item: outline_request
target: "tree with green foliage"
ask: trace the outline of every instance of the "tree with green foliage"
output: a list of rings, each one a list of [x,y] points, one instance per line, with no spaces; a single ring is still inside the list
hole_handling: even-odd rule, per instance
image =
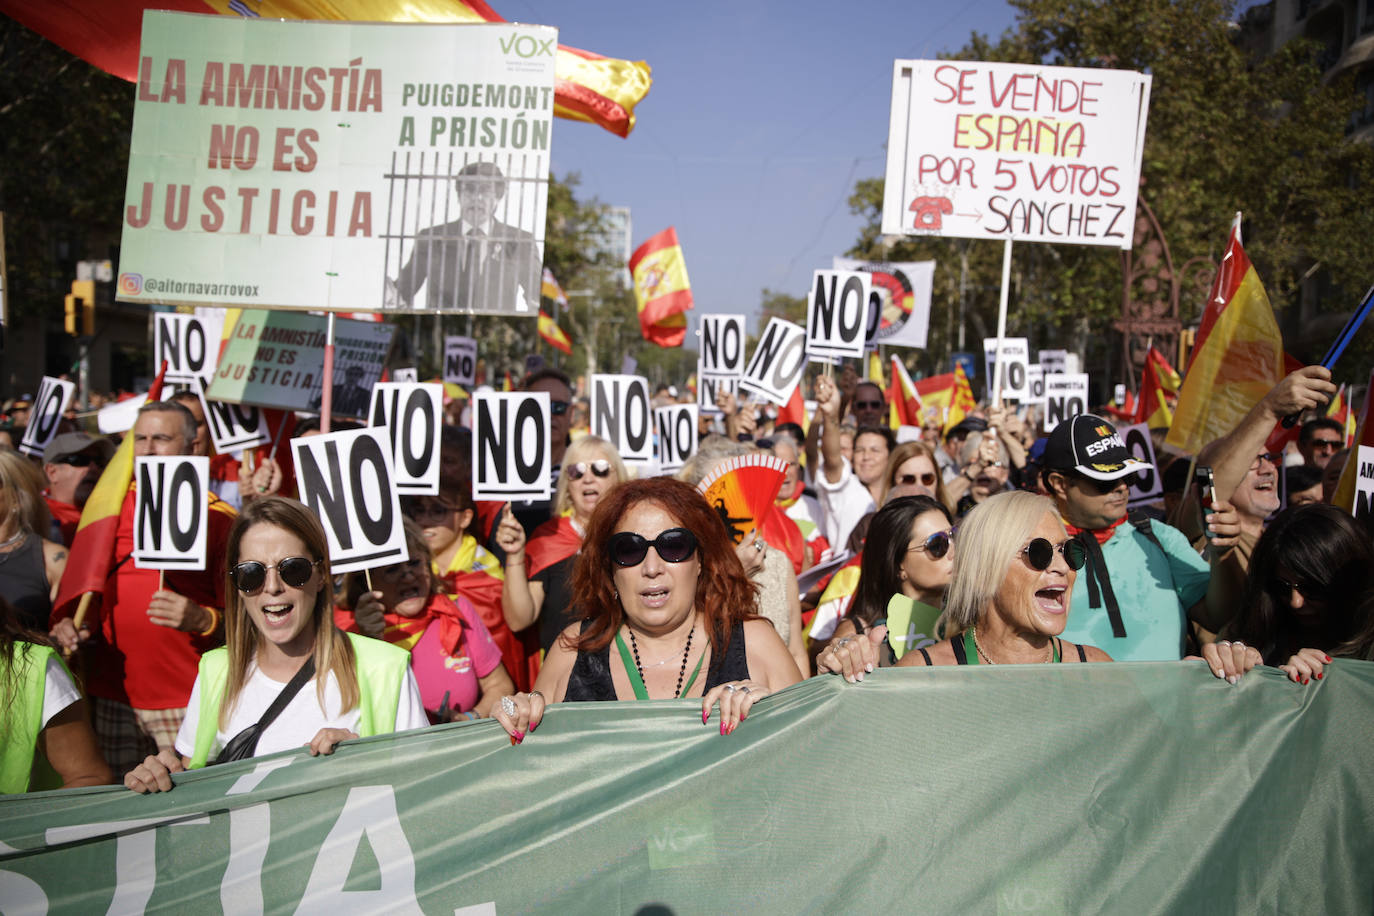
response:
[[[1176,267],[1219,258],[1234,212],[1243,211],[1245,244],[1285,328],[1288,350],[1303,359],[1318,360],[1331,337],[1313,317],[1350,309],[1370,281],[1367,252],[1374,223],[1368,188],[1374,187],[1374,148],[1346,136],[1350,115],[1364,104],[1348,78],[1324,83],[1312,44],[1296,41],[1269,57],[1255,58],[1236,41],[1245,24],[1233,22],[1236,4],[1222,0],[1009,0],[1018,13],[1016,24],[994,42],[978,33],[952,58],[1144,71],[1153,76],[1140,193],[1159,219]],[[1008,334],[1030,337],[1032,346],[1062,345],[1083,353],[1095,373],[1120,378],[1120,339],[1110,326],[1121,310],[1122,270],[1118,252],[1098,248],[1035,243],[1015,247]],[[994,332],[1000,279],[1001,245],[953,239],[880,237],[883,180],[867,179],[857,182],[849,206],[867,221],[849,254],[863,258],[937,261],[929,350],[918,359],[921,370],[940,370],[956,332],[948,316],[964,299],[969,313],[967,348],[979,350],[981,337]],[[1186,325],[1200,316],[1206,290],[1184,288],[1179,317]],[[1328,279],[1314,296],[1310,275],[1323,272]]]

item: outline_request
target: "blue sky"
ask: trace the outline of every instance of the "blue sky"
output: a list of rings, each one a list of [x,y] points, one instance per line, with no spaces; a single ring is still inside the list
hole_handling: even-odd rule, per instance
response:
[[[614,0],[574,3],[545,0],[492,0],[493,7],[506,19],[557,26],[563,43],[612,57],[647,61],[653,68],[654,87],[637,109],[638,125],[627,140],[592,126],[558,119],[553,136],[554,173],[581,173],[580,197],[632,208],[634,244],[673,224],[683,245],[697,312],[756,312],[763,287],[804,296],[813,270],[825,266],[856,239],[859,223],[845,203],[856,179],[883,174],[893,59],[929,57],[964,46],[972,30],[998,36],[1013,20],[1013,10],[1002,0],[821,3],[813,0],[664,3]]]

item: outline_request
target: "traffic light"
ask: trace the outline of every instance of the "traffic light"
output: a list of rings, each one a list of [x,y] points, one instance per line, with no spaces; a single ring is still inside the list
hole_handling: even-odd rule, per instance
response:
[[[95,290],[95,282],[91,280],[74,280],[71,286],[71,293],[65,297],[65,331],[72,336],[94,336]]]

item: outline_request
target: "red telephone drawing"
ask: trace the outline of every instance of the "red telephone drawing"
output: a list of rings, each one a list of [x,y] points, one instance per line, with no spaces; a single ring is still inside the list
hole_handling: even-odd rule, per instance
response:
[[[953,212],[953,206],[949,198],[939,197],[916,197],[908,208],[915,213],[913,224],[914,228],[920,229],[939,230],[942,224],[942,214],[949,214]]]

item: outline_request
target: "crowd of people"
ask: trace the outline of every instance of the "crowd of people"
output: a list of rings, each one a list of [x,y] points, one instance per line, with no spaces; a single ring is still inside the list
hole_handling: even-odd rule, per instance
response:
[[[1257,665],[1277,667],[1298,687],[1321,679],[1333,657],[1374,659],[1374,544],[1366,527],[1330,501],[1344,459],[1342,426],[1315,414],[1336,391],[1325,368],[1292,372],[1227,433],[1191,457],[1156,452],[1165,497],[1155,506],[1128,508],[1129,483],[1149,465],[1132,454],[1108,418],[1084,413],[1040,436],[1034,411],[1008,404],[978,408],[951,424],[932,413],[924,427],[892,429],[882,387],[828,372],[808,383],[816,405],[807,425],[778,422],[754,405],[723,394],[686,468],[671,477],[628,468],[615,447],[586,430],[587,406],[565,374],[546,367],[526,378],[523,389],[550,395],[554,497],[502,504],[473,501],[470,431],[455,423],[441,430],[439,494],[404,498],[406,560],[334,576],[322,522],[298,501],[288,453],[214,457],[205,513],[208,569],[159,573],[132,562],[135,490],[112,479],[117,441],[66,425],[36,462],[0,444],[0,731],[0,793],[119,782],[141,792],[170,790],[176,771],[304,746],[325,755],[350,738],[493,717],[518,744],[534,732],[552,703],[683,698],[728,736],[767,695],[813,675],[859,682],[881,667],[1197,660],[1232,684]],[[765,452],[787,464],[775,503],[737,538],[696,486],[725,460]],[[132,455],[212,455],[198,398],[181,394],[142,405],[124,444]],[[112,556],[87,557],[81,512],[98,491],[118,484]],[[66,569],[86,570],[96,558],[109,570],[93,597],[61,588]],[[1285,453],[1264,450],[1280,417],[1312,414]],[[1194,466],[1211,467],[1215,492],[1203,495],[1191,480]],[[295,436],[319,434],[318,418],[299,417]]]

